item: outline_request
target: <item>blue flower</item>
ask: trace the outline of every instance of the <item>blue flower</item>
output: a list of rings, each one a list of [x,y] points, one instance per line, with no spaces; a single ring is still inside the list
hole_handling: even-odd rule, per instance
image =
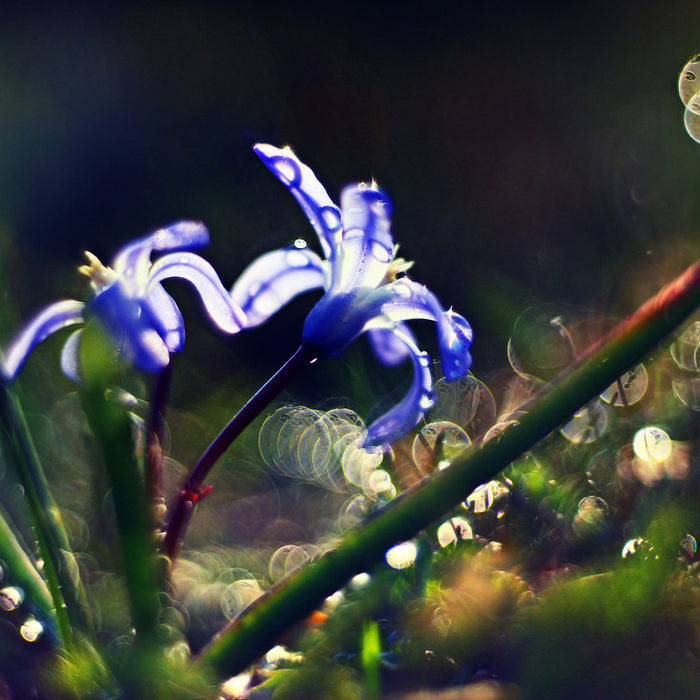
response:
[[[199,256],[187,251],[205,246],[209,240],[208,229],[199,222],[181,221],[128,244],[119,251],[111,268],[103,265],[93,254],[86,252],[89,264],[79,268],[89,279],[95,296],[87,303],[73,300],[62,300],[49,305],[24,327],[5,353],[2,370],[6,381],[14,381],[28,356],[41,341],[61,328],[97,319],[113,339],[116,351],[129,363],[147,372],[156,372],[168,365],[170,353],[180,351],[184,343],[184,322],[176,303],[160,284],[163,280],[174,277],[186,280],[192,284],[199,294],[206,310],[216,326],[227,333],[235,333],[245,325],[245,315],[233,302],[212,266]],[[81,330],[77,330],[68,338],[62,353],[61,364],[66,375],[75,381],[79,381],[78,352]],[[153,252],[169,252],[152,263],[151,256]]]
[[[320,288],[326,292],[307,316],[303,329],[303,342],[313,347],[322,356],[337,356],[360,334],[367,332],[378,359],[386,365],[395,365],[407,358],[413,363],[414,375],[409,393],[395,406],[370,425],[365,444],[370,446],[388,445],[416,425],[433,402],[432,383],[427,354],[420,351],[404,320],[425,319],[436,322],[442,369],[448,381],[457,379],[467,374],[471,361],[469,351],[472,335],[471,327],[461,315],[443,308],[433,293],[424,286],[399,274],[404,273],[413,264],[396,257],[397,248],[390,232],[391,203],[375,183],[348,186],[342,193],[340,209],[335,205],[310,168],[299,161],[289,148],[279,149],[267,144],[257,144],[254,150],[264,163],[290,191],[301,206],[316,231],[325,259],[310,250],[300,241],[290,248],[270,252],[258,258],[244,271],[231,290],[233,300],[246,313],[246,328],[261,324],[295,296],[309,290]]]

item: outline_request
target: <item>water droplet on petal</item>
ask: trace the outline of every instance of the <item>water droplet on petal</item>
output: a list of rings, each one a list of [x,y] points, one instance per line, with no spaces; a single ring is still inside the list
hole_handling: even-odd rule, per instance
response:
[[[388,565],[393,568],[398,570],[407,568],[414,564],[417,557],[418,549],[414,541],[407,541],[394,546],[385,552],[385,559]]]
[[[301,239],[297,239],[293,242],[293,246],[297,249],[301,250],[307,248],[307,244],[305,240]]]

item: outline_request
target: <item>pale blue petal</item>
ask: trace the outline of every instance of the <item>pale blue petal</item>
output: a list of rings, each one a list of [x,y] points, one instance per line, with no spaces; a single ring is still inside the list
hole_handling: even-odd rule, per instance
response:
[[[304,292],[324,287],[324,263],[316,253],[305,248],[289,247],[289,248],[272,251],[259,257],[246,268],[237,280],[231,290],[232,299],[244,312],[247,320],[246,327],[252,327],[262,324],[293,298]]]
[[[69,379],[78,384],[82,382],[80,371],[80,366],[79,345],[83,330],[79,329],[71,334],[64,345],[61,355],[61,366],[64,373]]]
[[[207,312],[212,320],[219,329],[227,333],[235,333],[245,326],[246,320],[245,316],[241,309],[233,302],[229,293],[223,286],[214,268],[206,260],[195,254],[187,252],[180,252],[166,255],[158,259],[151,267],[149,278],[149,292],[162,280],[175,277],[183,279],[191,283],[199,295]],[[150,310],[154,315],[158,315],[158,308]]]
[[[151,235],[153,250],[164,252],[180,250],[196,250],[207,246],[210,239],[208,228],[201,222],[184,220],[170,225],[156,231]]]
[[[408,358],[410,351],[405,342],[399,337],[395,331],[395,327],[398,326],[402,335],[408,335],[413,338],[411,331],[403,323],[393,324],[392,322],[392,327],[385,327],[369,328],[367,331],[368,338],[373,349],[378,358],[384,365],[393,366]]]
[[[150,314],[145,313],[141,303],[129,296],[118,281],[96,295],[88,307],[89,313],[97,318],[112,338],[117,354],[121,355],[127,362],[145,371],[157,372],[163,369],[169,362],[169,351],[163,339],[154,327]]]
[[[184,348],[185,332],[184,321],[180,311],[172,297],[164,290],[160,284],[153,284],[148,290],[144,306],[150,314],[154,326],[158,333],[164,341],[170,352],[179,352]]]
[[[442,369],[447,379],[452,381],[465,375],[471,364],[469,349],[472,339],[472,330],[468,322],[460,315],[451,310],[445,311],[434,294],[424,286],[406,278],[402,278],[387,285],[380,286],[363,300],[362,310],[370,325],[375,318],[381,315],[387,316],[396,322],[412,319],[423,319],[436,321]]]
[[[83,322],[84,303],[73,300],[63,300],[50,305],[43,310],[22,329],[17,337],[5,352],[4,365],[5,378],[13,382],[24,363],[31,352],[40,342],[53,333],[67,326]]]
[[[312,170],[298,159],[290,148],[280,149],[268,144],[256,144],[253,149],[266,166],[291,192],[302,208],[316,232],[325,257],[330,261],[334,261],[336,248],[342,233],[342,223],[340,211],[316,177]]]
[[[441,315],[438,321],[438,343],[440,352],[441,366],[444,375],[448,381],[454,381],[466,375],[471,365],[471,357],[469,350],[473,337],[473,333],[470,325],[465,318],[449,309]]]
[[[209,241],[209,231],[201,222],[187,221],[181,221],[156,231],[121,248],[115,257],[113,264],[113,268],[132,295],[140,294],[148,283],[148,274],[150,266],[150,258],[153,251],[193,250],[207,245]]]
[[[417,425],[427,410],[433,405],[434,399],[432,388],[432,379],[429,367],[429,356],[425,353],[421,352],[411,337],[402,333],[400,329],[394,332],[400,341],[404,342],[408,349],[408,354],[412,361],[414,373],[413,380],[409,391],[401,401],[369,426],[367,435],[364,443],[365,447],[389,446]]]
[[[343,223],[343,238],[337,260],[333,264],[331,270],[331,291],[347,291],[362,288],[373,288],[380,284],[386,273],[394,252],[393,240],[390,231],[391,204],[387,197],[375,186],[369,187],[361,184],[345,188],[341,197],[341,207]]]

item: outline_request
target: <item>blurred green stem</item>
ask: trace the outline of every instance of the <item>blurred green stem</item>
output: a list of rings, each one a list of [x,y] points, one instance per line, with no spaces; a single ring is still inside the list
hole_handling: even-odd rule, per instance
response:
[[[596,397],[630,367],[638,363],[700,304],[700,265],[698,261],[592,346],[550,385],[524,407],[523,415],[490,442],[472,445],[446,469],[432,474],[369,517],[359,526],[345,534],[336,547],[266,592],[239,617],[227,625],[200,654],[198,664],[219,678],[225,678],[238,673],[271,647],[282,632],[302,620],[355,575],[368,570],[381,559],[388,547],[412,537],[457,505],[479,485],[492,479],[510,463],[563,423],[582,406]]]
[[[133,426],[127,410],[114,398],[115,394],[107,391],[111,383],[112,358],[99,329],[95,325],[84,328],[81,344],[81,368],[84,381],[82,397],[89,423],[102,452],[110,482],[121,548],[121,557],[138,646],[152,647],[155,643],[155,630],[160,612],[159,588],[149,500],[147,496],[144,475],[134,450]]]
[[[39,553],[43,560],[43,571],[55,609],[61,643],[69,648],[74,640],[73,630],[81,630],[92,634],[92,623],[86,608],[82,607],[80,601],[85,601],[85,596],[80,583],[77,566],[73,557],[58,507],[51,494],[40,460],[29,431],[24,414],[18,399],[7,384],[3,383],[0,392],[0,420],[2,424],[2,437],[8,458],[15,466],[26,497],[38,545]]]
[[[17,532],[4,508],[0,507],[0,557],[7,566],[11,576],[25,592],[28,598],[41,612],[54,625],[57,621],[51,594],[44,580],[37,569],[35,563],[20,542]]]

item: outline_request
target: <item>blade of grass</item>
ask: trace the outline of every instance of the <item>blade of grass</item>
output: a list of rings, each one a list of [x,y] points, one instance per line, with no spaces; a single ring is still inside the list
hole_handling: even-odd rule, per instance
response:
[[[57,621],[51,594],[44,580],[36,567],[35,563],[21,543],[16,530],[4,508],[0,507],[0,557],[7,566],[11,576],[25,592],[28,599],[37,607],[50,623],[55,625]]]
[[[410,538],[462,501],[477,486],[493,478],[511,462],[564,422],[581,407],[600,394],[624,372],[647,355],[700,304],[700,261],[698,261],[592,346],[548,387],[524,407],[524,414],[492,441],[472,446],[454,460],[449,468],[431,475],[365,520],[360,526],[344,535],[336,547],[269,590],[218,634],[200,654],[197,662],[205,672],[224,678],[237,674],[272,646],[283,631],[304,619],[328,597],[347,583],[354,575],[368,570],[379,561],[390,546]]]
[[[93,637],[93,627],[74,557],[71,551],[66,531],[61,518],[60,511],[52,496],[47,480],[18,399],[7,384],[0,382],[0,418],[2,439],[8,460],[16,467],[19,480],[24,490],[38,545],[39,553],[43,560],[43,571],[54,605],[61,643],[68,648],[72,645],[75,631],[81,630]]]

